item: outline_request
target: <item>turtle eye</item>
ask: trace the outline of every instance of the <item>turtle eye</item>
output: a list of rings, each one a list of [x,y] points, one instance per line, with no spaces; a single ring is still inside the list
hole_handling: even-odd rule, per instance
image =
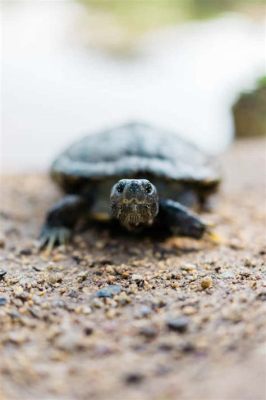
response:
[[[125,183],[120,182],[117,186],[117,191],[118,193],[122,193],[125,187]]]
[[[149,194],[152,192],[152,185],[148,183],[147,185],[146,183],[145,190],[148,195]]]

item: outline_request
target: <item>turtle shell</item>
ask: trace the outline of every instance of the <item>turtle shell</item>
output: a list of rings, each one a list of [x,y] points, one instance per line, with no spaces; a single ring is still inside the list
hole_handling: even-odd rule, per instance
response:
[[[198,185],[204,188],[217,186],[220,180],[219,173],[212,160],[203,153],[195,146],[173,133],[141,123],[130,123],[125,125],[87,136],[73,144],[54,161],[51,171],[53,179],[64,189],[72,188],[72,192],[91,181],[117,180],[123,178],[146,177],[166,182],[180,182]]]

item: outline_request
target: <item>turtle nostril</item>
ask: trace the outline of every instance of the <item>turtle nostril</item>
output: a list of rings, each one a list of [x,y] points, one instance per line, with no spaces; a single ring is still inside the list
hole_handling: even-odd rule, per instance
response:
[[[152,192],[152,186],[149,182],[147,185],[146,183],[145,190],[148,195],[149,194]]]
[[[125,184],[122,182],[121,182],[117,185],[117,189],[116,187],[118,193],[122,193],[125,187]]]

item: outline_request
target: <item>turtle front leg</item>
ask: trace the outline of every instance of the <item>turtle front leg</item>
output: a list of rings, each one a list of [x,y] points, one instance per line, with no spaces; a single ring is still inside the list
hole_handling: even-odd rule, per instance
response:
[[[184,206],[177,202],[170,200],[160,200],[160,205],[158,217],[158,221],[160,225],[164,226],[171,231],[175,235],[192,237],[193,238],[200,239],[206,231],[207,227],[201,219],[189,210]]]
[[[50,252],[54,246],[63,244],[67,243],[76,224],[79,219],[88,211],[89,207],[88,200],[84,197],[76,195],[67,195],[57,203],[48,211],[45,222],[42,228],[40,235],[40,240],[39,245],[40,249],[47,248],[47,251]]]

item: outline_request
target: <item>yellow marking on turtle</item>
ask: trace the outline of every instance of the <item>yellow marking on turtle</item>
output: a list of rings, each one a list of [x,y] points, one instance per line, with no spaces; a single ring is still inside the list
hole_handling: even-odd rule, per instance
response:
[[[217,244],[225,244],[227,243],[226,239],[216,232],[212,231],[208,231],[206,232],[208,236],[208,237],[212,243]]]
[[[94,212],[96,213],[92,213],[91,218],[101,222],[106,222],[110,220],[110,215],[108,213],[100,212]]]

